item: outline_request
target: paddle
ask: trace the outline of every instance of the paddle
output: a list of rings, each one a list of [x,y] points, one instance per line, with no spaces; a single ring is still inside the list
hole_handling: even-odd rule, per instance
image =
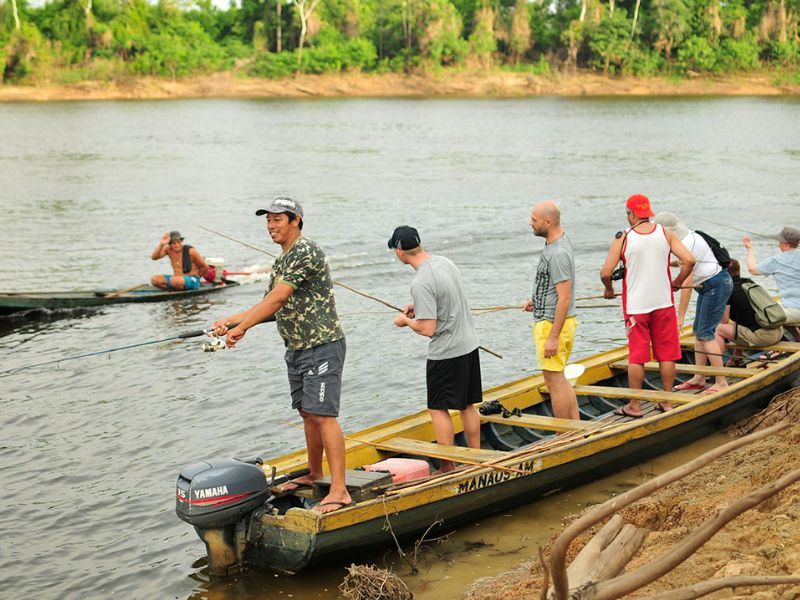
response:
[[[108,293],[104,292],[96,292],[96,295],[101,296],[105,298],[114,298],[123,294],[145,287],[150,284],[144,283],[140,284],[112,292]]]

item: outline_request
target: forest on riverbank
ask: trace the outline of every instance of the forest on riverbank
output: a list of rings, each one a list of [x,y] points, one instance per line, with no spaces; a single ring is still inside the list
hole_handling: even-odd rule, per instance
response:
[[[0,0],[0,62],[3,66],[3,85],[66,85],[77,82],[94,81],[122,84],[144,77],[175,79],[229,71],[239,78],[281,78],[294,75],[344,72],[422,74],[458,69],[474,71],[503,70],[541,76],[589,71],[604,75],[690,77],[705,74],[769,73],[777,83],[800,84],[800,0],[439,0],[241,0],[222,10],[208,0],[52,0],[35,7],[26,0]]]

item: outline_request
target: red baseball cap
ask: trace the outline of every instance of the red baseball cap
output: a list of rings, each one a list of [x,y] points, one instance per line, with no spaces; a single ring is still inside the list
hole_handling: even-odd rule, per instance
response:
[[[629,197],[626,204],[626,208],[632,211],[637,218],[647,218],[655,216],[651,208],[649,199],[645,196],[641,194],[636,194]]]

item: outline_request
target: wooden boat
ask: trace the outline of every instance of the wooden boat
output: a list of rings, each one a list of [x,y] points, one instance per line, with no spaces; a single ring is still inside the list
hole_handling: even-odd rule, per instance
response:
[[[355,504],[323,515],[310,510],[312,494],[308,489],[281,494],[272,485],[306,468],[305,451],[299,451],[256,465],[240,463],[265,475],[265,495],[224,524],[192,521],[190,511],[220,509],[244,496],[222,485],[198,490],[191,479],[203,471],[213,482],[214,462],[199,463],[181,473],[178,482],[177,513],[193,525],[206,545],[211,573],[225,575],[247,564],[293,574],[316,561],[342,558],[359,551],[394,544],[392,535],[402,538],[418,536],[438,521],[440,527],[451,527],[586,482],[703,437],[762,408],[776,394],[800,383],[800,342],[782,342],[766,348],[745,350],[749,368],[695,367],[691,351],[695,340],[684,332],[685,361],[677,365],[678,383],[694,373],[727,375],[731,386],[712,394],[661,391],[657,363],[647,363],[645,390],[627,388],[627,348],[621,347],[579,361],[587,368],[575,386],[582,420],[554,419],[542,376],[535,375],[484,391],[484,403],[497,399],[507,410],[521,409],[521,416],[482,415],[482,449],[436,445],[431,421],[425,410],[346,436],[347,485],[353,498],[362,497]],[[453,472],[409,482],[364,486],[356,481],[364,472],[351,470],[395,456],[451,460],[468,464]],[[613,410],[624,405],[629,397],[641,399],[645,418],[618,417]],[[657,402],[671,402],[675,408],[668,412],[658,411]],[[462,428],[457,411],[451,413],[457,432]]]
[[[192,290],[165,290],[149,285],[119,290],[94,290],[76,291],[0,293],[0,317],[23,311],[66,309],[103,306],[113,304],[137,302],[153,302],[189,298],[228,288],[240,284],[231,280],[224,280],[219,283],[203,283],[200,288]]]

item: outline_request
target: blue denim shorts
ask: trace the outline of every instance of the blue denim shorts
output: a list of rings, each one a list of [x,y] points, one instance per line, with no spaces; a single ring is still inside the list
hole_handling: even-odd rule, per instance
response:
[[[693,333],[698,340],[705,341],[715,340],[715,331],[722,318],[733,288],[732,278],[727,270],[722,270],[716,275],[702,283],[697,290],[698,296],[693,327]]]

